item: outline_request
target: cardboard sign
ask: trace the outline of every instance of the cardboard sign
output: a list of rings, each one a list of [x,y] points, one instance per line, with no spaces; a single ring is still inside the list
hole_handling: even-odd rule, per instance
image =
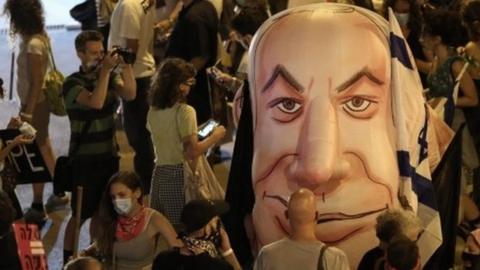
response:
[[[23,270],[48,270],[48,266],[43,245],[43,244],[39,236],[39,232],[37,226],[33,224],[28,224],[17,222],[12,225],[14,231],[15,237],[17,244],[18,253],[21,264]]]
[[[42,183],[47,182],[51,182],[52,180],[38,147],[36,143],[20,145],[12,149],[8,156],[9,161],[18,172],[17,184]],[[0,130],[0,139],[4,145],[9,144],[16,136],[20,134],[20,131],[15,129],[6,129],[4,130]]]

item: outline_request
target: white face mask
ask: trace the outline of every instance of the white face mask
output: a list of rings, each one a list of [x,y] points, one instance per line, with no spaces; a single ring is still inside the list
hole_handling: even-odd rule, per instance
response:
[[[91,72],[96,71],[100,66],[100,60],[94,60],[87,62],[85,65],[86,71]]]
[[[394,12],[394,14],[396,18],[400,25],[406,27],[409,20],[409,13],[402,13]]]
[[[113,200],[113,203],[115,211],[120,215],[126,215],[131,211],[132,207],[132,202],[131,198],[126,198],[124,199],[117,199]]]

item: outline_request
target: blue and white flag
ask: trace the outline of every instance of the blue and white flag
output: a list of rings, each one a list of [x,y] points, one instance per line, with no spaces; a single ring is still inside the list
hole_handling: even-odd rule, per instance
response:
[[[432,126],[428,121],[433,121],[435,116],[428,113],[428,107],[422,94],[422,86],[414,59],[392,10],[389,8],[390,40],[392,63],[392,91],[394,119],[397,133],[397,156],[401,182],[400,185],[399,196],[403,196],[411,207],[415,210],[422,221],[425,230],[418,242],[420,249],[422,266],[442,243],[442,233],[440,223],[440,216],[437,208],[434,190],[431,180],[431,160],[429,160],[429,147],[435,148],[439,146],[435,143],[429,145],[428,141],[429,133],[436,130],[429,130]],[[438,152],[433,149],[432,153]]]

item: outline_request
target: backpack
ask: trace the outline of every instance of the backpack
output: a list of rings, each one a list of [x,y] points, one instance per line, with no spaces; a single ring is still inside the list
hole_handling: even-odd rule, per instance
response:
[[[64,102],[62,93],[63,91],[63,83],[65,79],[63,75],[56,67],[50,43],[48,39],[41,35],[35,35],[43,41],[48,49],[49,67],[45,75],[44,80],[43,90],[47,101],[50,112],[58,116],[63,116],[67,115],[66,108]]]

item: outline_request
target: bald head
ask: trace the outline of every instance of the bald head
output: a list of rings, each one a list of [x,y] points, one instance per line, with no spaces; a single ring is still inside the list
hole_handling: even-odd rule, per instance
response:
[[[302,188],[293,193],[290,198],[288,206],[288,218],[291,225],[296,224],[300,224],[315,223],[316,211],[316,200],[315,196],[311,190]]]

